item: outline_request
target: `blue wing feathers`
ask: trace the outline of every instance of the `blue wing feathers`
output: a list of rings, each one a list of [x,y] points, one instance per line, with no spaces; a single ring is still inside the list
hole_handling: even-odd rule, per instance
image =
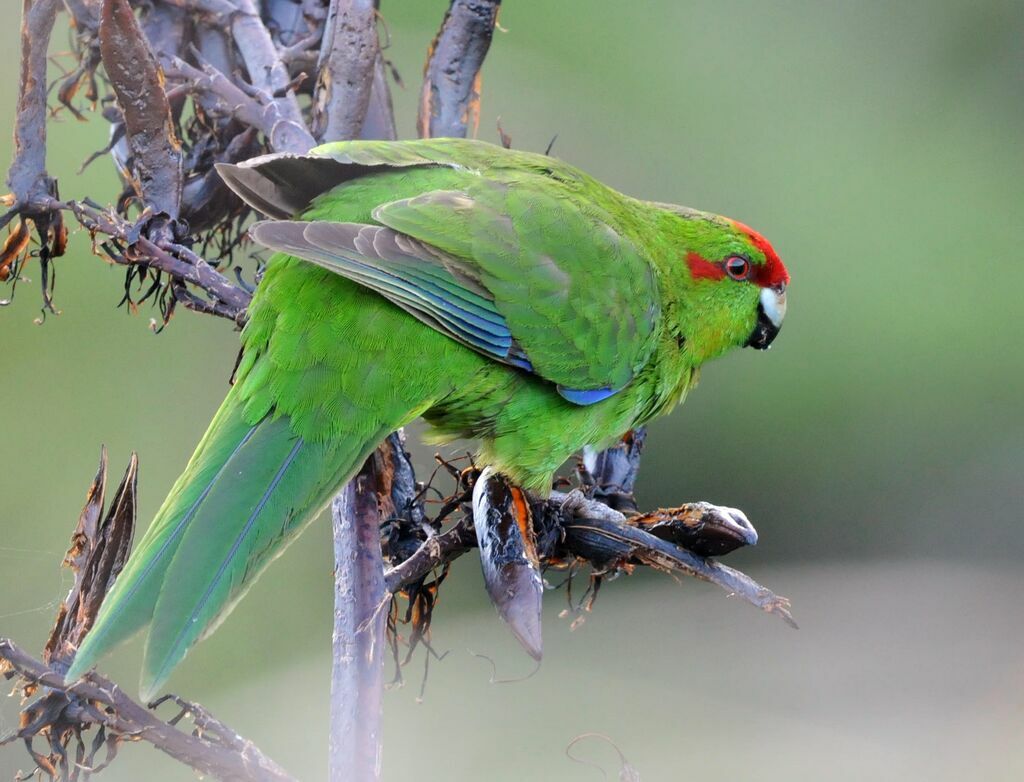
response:
[[[558,385],[556,387],[559,394],[568,401],[580,406],[587,406],[604,400],[615,394],[620,389],[614,389],[609,387],[587,390],[571,389]]]

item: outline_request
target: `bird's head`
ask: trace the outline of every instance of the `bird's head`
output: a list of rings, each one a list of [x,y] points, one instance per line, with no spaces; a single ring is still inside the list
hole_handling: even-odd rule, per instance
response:
[[[671,244],[671,268],[665,276],[677,303],[675,316],[681,335],[698,360],[711,358],[733,347],[744,346],[766,350],[780,331],[786,310],[786,290],[790,279],[787,269],[768,241],[760,234],[742,223],[724,217],[672,205],[660,205],[672,214],[672,226],[668,233]]]

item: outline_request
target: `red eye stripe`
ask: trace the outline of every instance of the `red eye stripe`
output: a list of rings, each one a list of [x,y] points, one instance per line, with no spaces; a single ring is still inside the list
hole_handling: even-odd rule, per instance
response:
[[[756,264],[751,278],[759,287],[772,287],[789,283],[790,278],[787,270],[783,263],[766,238],[746,225],[737,221],[730,221],[748,237],[753,245],[764,255],[765,261],[764,265]]]
[[[790,279],[787,269],[766,238],[744,224],[734,221],[730,221],[739,230],[746,235],[752,245],[763,254],[766,261],[762,264],[751,264],[743,277],[732,275],[734,279],[746,279],[762,288],[781,286],[787,284]],[[694,251],[686,254],[686,261],[693,279],[721,280],[728,275],[727,266],[731,259],[715,262],[707,259]]]
[[[686,257],[687,265],[688,265],[693,279],[702,279],[721,280],[726,276],[726,272],[721,264],[711,262],[701,256],[695,252],[689,252]]]

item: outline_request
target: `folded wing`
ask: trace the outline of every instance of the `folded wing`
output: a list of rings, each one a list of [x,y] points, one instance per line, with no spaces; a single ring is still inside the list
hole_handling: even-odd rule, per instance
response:
[[[651,355],[661,314],[654,268],[609,205],[609,190],[592,199],[587,182],[544,175],[543,157],[517,153],[497,162],[479,157],[462,171],[456,150],[446,158],[444,143],[433,141],[421,149],[404,146],[400,156],[384,142],[332,144],[305,157],[272,156],[230,170],[227,182],[254,206],[273,217],[297,213],[326,188],[387,170],[444,166],[459,171],[460,189],[427,189],[419,196],[382,203],[373,210],[375,225],[293,220],[268,221],[252,227],[252,237],[262,245],[307,260],[373,289],[424,322],[490,358],[533,373],[555,384],[565,399],[583,405],[599,402],[627,385]],[[344,199],[344,186],[332,194]]]

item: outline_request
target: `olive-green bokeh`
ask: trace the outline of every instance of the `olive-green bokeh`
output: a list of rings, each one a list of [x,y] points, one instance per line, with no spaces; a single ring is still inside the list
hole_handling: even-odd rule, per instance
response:
[[[739,218],[768,234],[793,275],[787,324],[770,354],[741,351],[711,365],[683,409],[652,428],[639,491],[645,507],[703,498],[744,508],[761,532],[761,544],[729,560],[794,600],[799,633],[706,587],[646,575],[609,583],[586,625],[570,635],[560,592],[547,596],[545,665],[528,683],[488,686],[489,666],[465,648],[497,658],[501,676],[529,669],[487,604],[471,556],[458,564],[438,612],[434,644],[452,655],[433,666],[424,704],[416,703],[420,663],[405,671],[412,685],[387,696],[387,779],[593,779],[596,772],[565,760],[564,747],[580,732],[610,733],[647,779],[955,779],[966,773],[990,780],[1020,778],[1024,760],[1013,726],[1024,704],[1017,562],[1024,551],[1024,353],[1019,241],[1024,223],[1024,7],[1019,2],[934,0],[901,3],[509,0],[486,66],[481,138],[495,141],[497,116],[517,147],[542,151],[557,133],[553,152],[630,194],[691,205]],[[134,317],[115,308],[124,274],[90,255],[87,236],[78,231],[58,268],[56,300],[63,313],[36,326],[38,269],[30,265],[11,306],[0,309],[0,634],[38,649],[68,579],[56,570],[103,442],[118,475],[133,448],[141,455],[141,523],[152,514],[199,438],[226,388],[237,340],[226,323],[183,313],[158,337],[148,330],[149,309]],[[203,701],[306,780],[323,776],[330,635],[330,562],[327,524],[317,524],[266,576],[218,634],[195,652],[172,682],[174,690]],[[106,159],[76,177],[80,161],[106,141],[105,122],[78,123],[64,112],[51,126],[50,165],[65,196],[113,199],[117,187]],[[409,86],[395,95],[401,133],[412,134],[421,59],[445,3],[385,0],[392,56]],[[0,32],[0,128],[11,128],[17,80],[17,3],[9,3]],[[106,779],[188,779],[190,775],[147,749],[129,747]],[[137,671],[138,643],[116,656],[106,669],[130,685]],[[28,765],[16,746],[0,750],[0,778]],[[611,766],[612,752],[581,744],[577,751]],[[0,706],[0,733],[15,723],[17,703]],[[0,161],[9,160],[10,141],[3,135]]]

